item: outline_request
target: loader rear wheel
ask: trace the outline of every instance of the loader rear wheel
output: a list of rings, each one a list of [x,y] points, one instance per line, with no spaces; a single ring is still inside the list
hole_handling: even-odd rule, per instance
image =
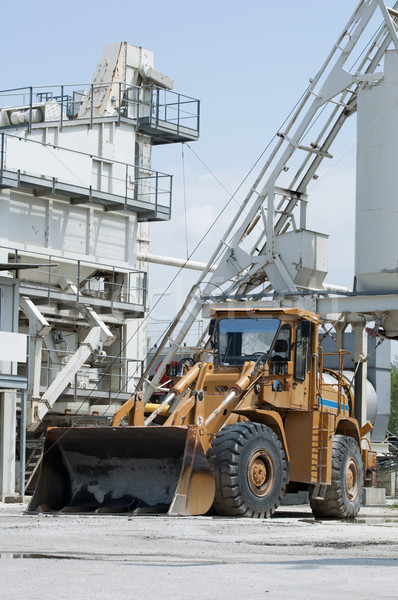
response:
[[[222,515],[261,518],[270,517],[279,505],[288,483],[288,464],[285,452],[281,443],[276,434],[268,427],[259,423],[245,422],[228,426],[219,431],[213,441],[208,456],[216,484],[216,491],[213,507],[218,514]]]
[[[312,511],[315,517],[344,518],[354,518],[358,513],[360,508],[363,485],[363,469],[361,453],[359,445],[353,438],[342,435],[335,435],[333,441],[332,466],[332,479],[331,484],[327,489],[324,500],[310,499]]]

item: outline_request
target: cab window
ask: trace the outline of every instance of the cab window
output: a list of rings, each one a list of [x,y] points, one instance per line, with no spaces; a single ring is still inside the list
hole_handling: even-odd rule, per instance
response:
[[[302,381],[304,381],[306,375],[306,371],[308,372],[310,367],[311,341],[311,322],[306,321],[296,325],[295,357],[294,374],[295,379]]]
[[[219,360],[221,365],[230,366],[242,365],[245,361],[256,360],[262,355],[267,355],[280,325],[279,319],[271,318],[231,318],[219,320],[218,334]]]
[[[283,324],[281,327],[271,355],[271,360],[276,362],[281,361],[290,361],[291,349],[291,326],[288,324]]]

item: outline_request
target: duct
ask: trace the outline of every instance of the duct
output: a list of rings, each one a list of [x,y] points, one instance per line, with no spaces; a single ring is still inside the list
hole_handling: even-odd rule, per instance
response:
[[[30,338],[29,347],[30,362],[29,383],[29,396],[33,398],[39,398],[40,394],[40,382],[42,355],[43,340],[52,328],[40,311],[28,297],[20,297],[19,303],[22,310],[29,320],[29,334]]]
[[[172,79],[161,73],[149,65],[148,62],[142,62],[140,66],[139,71],[144,80],[148,83],[154,84],[160,87],[171,90],[173,87],[174,83]]]
[[[32,399],[32,413],[28,429],[30,431],[34,431],[62,393],[68,384],[72,383],[76,374],[90,356],[96,349],[101,339],[101,328],[98,326],[92,328],[77,350],[73,355],[68,362],[56,377],[39,401]]]
[[[137,252],[137,259],[141,261],[156,264],[175,267],[180,268],[184,268],[193,270],[202,271],[207,267],[206,263],[184,259],[157,255],[140,252]],[[209,271],[214,272],[218,265],[214,265]]]
[[[331,284],[323,283],[322,288],[326,291],[333,293],[333,292],[344,293],[351,293],[352,291],[350,288],[342,286]]]
[[[75,376],[92,353],[96,351],[100,343],[108,345],[114,341],[115,337],[107,326],[93,309],[90,306],[80,305],[79,310],[91,327],[90,331],[81,343],[79,347],[71,357],[68,362],[58,374],[44,394],[40,398],[38,393],[41,361],[41,345],[40,350],[35,357],[35,363],[34,370],[36,373],[35,385],[36,395],[32,394],[30,406],[28,413],[27,426],[28,431],[34,431],[47,413],[52,408],[59,397],[67,386],[74,381]],[[34,308],[40,316],[40,313],[29,299],[25,298],[25,305],[31,309]],[[73,293],[77,294],[77,289],[75,285],[67,281],[67,286]]]

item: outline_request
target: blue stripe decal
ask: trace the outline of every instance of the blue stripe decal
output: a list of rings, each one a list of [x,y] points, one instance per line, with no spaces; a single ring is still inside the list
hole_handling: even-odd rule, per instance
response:
[[[337,410],[338,408],[338,403],[339,402],[330,400],[324,399],[322,399],[322,403],[324,407],[327,407],[332,408]],[[345,411],[348,412],[349,410],[349,405],[347,404],[345,404]],[[318,406],[320,403],[318,399],[318,401]],[[343,405],[342,408],[343,410]]]

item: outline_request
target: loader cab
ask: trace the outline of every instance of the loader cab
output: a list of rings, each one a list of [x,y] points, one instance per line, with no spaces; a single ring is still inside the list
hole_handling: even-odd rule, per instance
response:
[[[245,362],[261,360],[270,364],[270,374],[277,375],[290,373],[294,380],[298,382],[304,382],[310,370],[313,338],[313,323],[309,320],[298,315],[285,315],[281,312],[268,314],[228,313],[219,314],[211,323],[209,332],[211,335],[214,352],[214,367],[236,367],[241,368]]]

